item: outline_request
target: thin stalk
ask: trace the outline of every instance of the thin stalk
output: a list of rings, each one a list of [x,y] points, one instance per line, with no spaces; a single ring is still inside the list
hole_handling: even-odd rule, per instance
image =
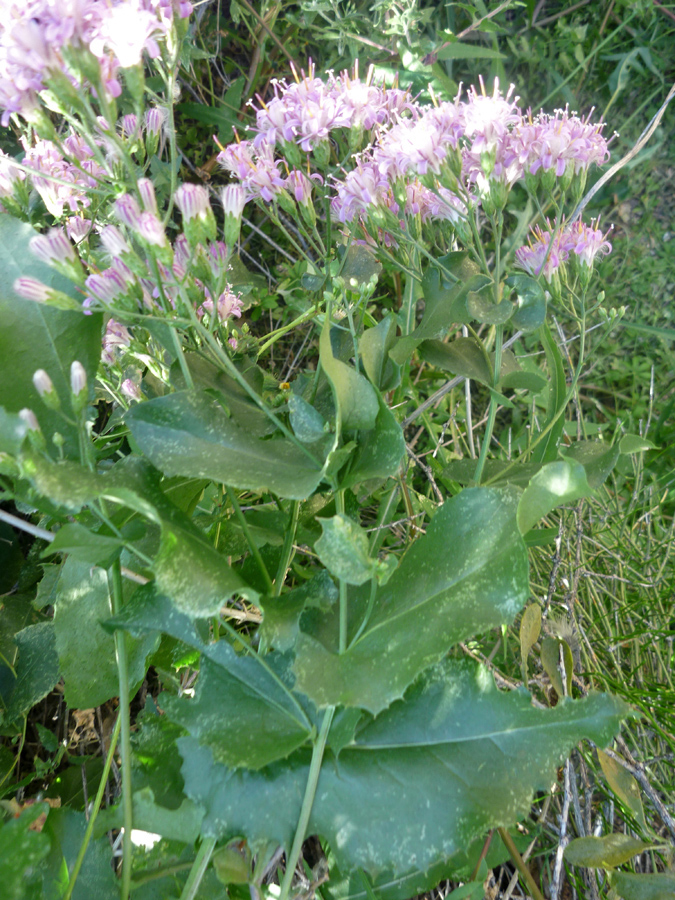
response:
[[[412,275],[408,274],[406,278],[403,301],[403,325],[402,330],[403,336],[409,335],[413,328],[415,315],[416,301],[416,290],[419,283],[418,279]],[[412,249],[410,264],[412,271],[416,271],[419,267],[419,255],[416,249]]]
[[[322,723],[313,749],[305,792],[298,822],[292,846],[286,861],[286,868],[278,900],[288,900],[295,870],[306,834],[317,787],[326,744],[335,711],[335,706],[328,706],[325,711]]]
[[[339,653],[341,654],[345,652],[347,648],[348,624],[348,607],[347,584],[342,578],[339,581]],[[344,490],[340,490],[335,493],[336,512],[341,515],[345,514]]]
[[[303,313],[287,325],[281,327],[270,333],[265,341],[258,347],[258,358],[277,341],[283,336],[304,322],[316,317],[319,313],[319,309],[315,307]]]
[[[123,715],[120,709],[112,734],[109,747],[94,803],[89,816],[85,833],[74,864],[66,892],[61,900],[70,900],[85,857],[86,852],[93,833],[95,823],[103,798],[113,759],[116,746],[120,733]]]
[[[132,867],[132,847],[131,836],[133,821],[131,765],[130,716],[129,709],[130,701],[126,636],[122,630],[115,630],[115,643],[119,684],[119,717],[121,721],[121,744],[120,748],[122,781],[123,825],[124,829],[123,840],[122,877],[120,896],[122,900],[128,900],[130,890]],[[119,558],[113,564],[110,570],[110,576],[112,584],[111,601],[113,617],[120,612],[123,604],[122,579]]]
[[[492,393],[490,399],[488,418],[474,477],[474,481],[477,485],[480,484],[492,437],[497,413],[498,401],[495,393]],[[503,325],[496,326],[495,350],[495,365],[493,379],[493,383],[495,391],[499,378],[498,374],[501,368],[501,361],[503,342]]]
[[[272,592],[274,596],[280,596],[293,553],[293,547],[298,525],[300,504],[299,501],[291,501],[290,516],[289,523],[286,529],[284,541]]]
[[[544,900],[542,893],[535,881],[531,872],[519,852],[511,836],[505,828],[497,828],[498,832],[512,859],[523,879],[534,900]]]
[[[180,900],[194,900],[213,853],[216,843],[216,838],[209,837],[204,839],[200,846],[188,877],[181,894]]]
[[[226,485],[225,488],[230,502],[234,510],[236,517],[240,524],[251,553],[255,560],[264,581],[269,594],[274,593],[274,585],[257,546],[254,541],[251,534],[247,523],[235,495],[230,486]]]

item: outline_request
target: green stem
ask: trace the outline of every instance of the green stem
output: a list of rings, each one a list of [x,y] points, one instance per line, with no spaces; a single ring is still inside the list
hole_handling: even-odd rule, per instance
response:
[[[347,648],[348,626],[348,607],[347,584],[342,578],[339,581],[339,653],[341,654],[345,652]],[[340,490],[335,493],[336,512],[341,515],[345,514],[344,490]]]
[[[480,484],[486,460],[494,429],[498,404],[498,400],[494,392],[491,394],[488,414],[488,418],[474,477],[474,481],[476,485]],[[496,326],[495,349],[495,359],[493,381],[493,385],[495,392],[499,379],[499,373],[501,369],[501,363],[503,340],[503,325]]]
[[[409,335],[413,329],[414,323],[416,303],[416,295],[418,283],[418,279],[409,274],[406,278],[403,302],[403,311],[404,315],[402,331],[404,337]],[[418,270],[420,264],[419,255],[416,249],[411,250],[411,258],[410,263],[412,272]]]
[[[292,501],[290,509],[290,519],[286,530],[281,554],[275,579],[273,592],[274,596],[280,596],[285,579],[293,554],[293,546],[295,539],[299,517],[299,513],[300,505],[298,501]]]
[[[197,893],[200,884],[208,866],[216,844],[216,838],[209,837],[204,839],[200,846],[188,877],[181,894],[180,900],[193,900]]]
[[[96,796],[93,805],[82,842],[70,876],[69,884],[62,900],[70,900],[91,838],[98,813],[102,802],[114,755],[121,728],[123,717],[122,710],[120,710],[111,738]]]
[[[132,847],[131,836],[133,824],[131,747],[130,734],[130,700],[126,635],[122,630],[115,630],[115,643],[119,684],[119,717],[121,721],[121,744],[120,748],[122,781],[123,833],[122,879],[120,896],[121,900],[128,900],[130,889],[132,869]],[[123,604],[123,593],[120,560],[116,559],[110,570],[112,586],[111,596],[113,617],[120,612]]]
[[[511,836],[507,830],[503,828],[497,828],[498,832],[514,863],[524,881],[534,900],[545,900],[540,889],[536,883],[532,874],[519,852]]]
[[[253,539],[243,513],[234,493],[230,487],[226,485],[225,488],[230,502],[234,510],[252,554],[257,564],[264,581],[269,594],[274,593],[274,586],[259,550]]]
[[[327,740],[336,707],[328,706],[325,711],[323,720],[313,749],[306,786],[299,818],[292,846],[286,860],[286,868],[278,900],[288,900],[295,870],[305,838],[315,796]]]

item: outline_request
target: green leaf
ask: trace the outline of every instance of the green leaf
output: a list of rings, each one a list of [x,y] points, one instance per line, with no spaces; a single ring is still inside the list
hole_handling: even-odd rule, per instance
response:
[[[620,872],[613,872],[609,875],[611,886],[623,900],[671,900],[675,894],[675,874],[639,874]]]
[[[291,393],[288,399],[288,407],[291,426],[296,437],[303,443],[311,444],[326,437],[328,425],[321,413],[308,403],[299,394]]]
[[[545,293],[540,283],[530,276],[522,274],[517,274],[506,279],[505,285],[517,293],[517,307],[511,319],[512,326],[525,332],[532,332],[545,323],[547,306]]]
[[[113,636],[101,627],[101,622],[110,617],[111,603],[107,572],[70,558],[65,561],[58,585],[54,621],[58,657],[65,684],[65,699],[70,707],[81,709],[96,707],[119,694],[119,684]],[[157,648],[157,634],[149,634],[139,640],[126,636],[128,660],[129,685],[132,695],[146,675],[146,658]],[[125,582],[125,591],[131,592],[135,587]]]
[[[320,560],[335,577],[353,585],[360,585],[374,578],[380,583],[388,579],[392,567],[378,558],[369,556],[369,538],[360,525],[341,513],[329,519],[320,519],[323,535],[315,542],[315,550]]]
[[[327,317],[320,338],[320,360],[324,371],[331,384],[336,403],[338,420],[344,430],[369,430],[374,427],[379,408],[377,394],[367,379],[350,366],[334,357],[330,336],[330,323]]]
[[[25,809],[17,818],[11,818],[4,822],[0,821],[0,883],[2,887],[3,900],[21,900],[25,898],[38,896],[33,892],[40,879],[35,869],[50,851],[50,839],[45,833],[29,829],[32,823],[50,809],[46,803],[39,803]]]
[[[54,626],[50,621],[31,625],[14,635],[19,653],[18,662],[15,667],[16,671],[16,680],[7,711],[7,720],[11,720],[24,715],[53,689],[60,677],[59,661],[57,656]]]
[[[282,652],[293,649],[299,630],[299,622],[302,612],[307,608],[315,608],[327,612],[338,598],[338,592],[327,571],[321,570],[312,579],[277,597],[261,597],[259,602],[263,610],[263,620],[259,630],[261,645]]]
[[[419,347],[419,353],[421,357],[432,365],[452,374],[475,380],[483,384],[491,386],[493,379],[493,371],[488,357],[479,341],[468,337],[460,337],[446,344],[440,341],[423,341]]]
[[[264,441],[251,436],[228,417],[220,405],[204,393],[179,393],[135,405],[124,417],[139,447],[155,466],[167,474],[209,479],[238,488],[260,491],[270,491],[288,499],[303,499],[314,491],[322,478],[321,466],[288,440],[279,438]]]
[[[478,266],[469,258],[467,251],[458,251],[449,254],[438,261],[445,271],[443,272],[436,266],[430,266],[424,276],[422,286],[425,303],[424,315],[420,324],[411,335],[399,339],[389,354],[396,364],[404,364],[418,345],[424,340],[443,338],[453,324],[469,323],[471,317],[467,310],[467,297],[481,291],[492,283],[490,278],[480,273]],[[445,280],[449,274],[453,280]]]
[[[531,463],[508,462],[496,460],[488,460],[485,465],[483,480],[492,484],[508,484],[526,487],[532,478],[541,468],[541,464]],[[468,459],[450,461],[443,471],[443,476],[463,484],[469,484],[473,482],[476,469],[476,461]]]
[[[476,633],[510,622],[526,601],[529,591],[527,552],[516,523],[517,493],[506,489],[469,488],[440,507],[432,519],[426,534],[415,542],[385,586],[378,589],[371,618],[363,632],[341,656],[331,650],[316,636],[322,625],[314,623],[308,634],[302,619],[294,666],[298,688],[320,706],[338,704],[361,707],[376,714],[398,698],[421,671],[441,658],[453,644]],[[363,605],[353,603],[350,594],[350,607],[355,613],[350,622],[350,640],[362,623]]]
[[[591,489],[595,490],[602,485],[614,468],[619,457],[620,450],[618,445],[609,446],[599,441],[592,441],[588,440],[575,442],[568,446],[560,447],[560,454],[566,459],[571,459],[582,465],[585,470],[588,483]]]
[[[647,439],[637,435],[631,434],[624,434],[619,441],[619,450],[621,454],[626,455],[634,454],[640,452],[657,449],[656,445]]]
[[[357,290],[360,286],[369,284],[373,279],[377,279],[382,270],[382,266],[373,253],[367,246],[352,243],[346,251],[346,256],[341,271],[341,276],[349,287]]]
[[[218,878],[223,884],[246,884],[252,879],[252,862],[250,853],[245,845],[241,846],[240,842],[233,842],[228,845],[219,849],[214,853],[212,862]]]
[[[51,840],[51,849],[49,855],[40,868],[44,889],[41,900],[50,900],[62,897],[72,871],[87,828],[87,818],[84,813],[66,808],[50,810],[43,832]],[[119,893],[118,883],[113,871],[112,849],[107,834],[90,841],[72,896],[73,900],[117,900]]]
[[[567,642],[562,639],[554,637],[547,637],[542,643],[540,655],[540,659],[543,667],[549,677],[554,688],[559,698],[572,695],[572,679],[574,668],[574,663],[571,650]],[[561,661],[561,655],[564,668],[565,686],[562,681],[563,675]]]
[[[644,812],[639,785],[632,774],[616,760],[597,747],[598,760],[609,786],[626,808],[631,811],[637,821],[646,829]]]
[[[527,390],[535,393],[539,393],[546,386],[547,382],[543,375],[528,371],[513,371],[502,377],[499,383],[499,388],[502,390],[510,389],[521,390]]]
[[[454,42],[442,47],[437,52],[435,57],[439,60],[462,59],[505,59],[505,55],[494,49],[474,44]]]
[[[614,833],[598,837],[594,836],[578,838],[571,841],[564,850],[564,856],[567,862],[572,865],[590,868],[613,868],[623,864],[654,846],[625,834]]]
[[[561,353],[548,327],[545,323],[541,328],[541,338],[545,350],[549,372],[549,389],[546,419],[542,429],[550,428],[546,435],[535,448],[532,454],[532,463],[545,463],[554,461],[558,455],[558,450],[564,427],[564,409],[567,392],[564,368]]]
[[[136,828],[155,834],[159,834],[166,839],[180,841],[187,844],[194,844],[198,837],[203,816],[203,810],[186,798],[176,810],[169,810],[157,804],[152,790],[147,787],[133,794],[133,812],[134,824]]]
[[[162,526],[159,552],[153,564],[158,590],[172,599],[178,609],[193,618],[201,618],[217,614],[233,593],[240,593],[254,600],[258,595],[228,564],[226,559],[203,536],[195,535],[177,527],[166,524]]]
[[[159,702],[168,718],[184,728],[203,745],[210,748],[216,761],[235,768],[259,769],[278,759],[283,759],[309,739],[311,731],[294,717],[287,708],[287,699],[252,658],[238,658],[225,642],[230,653],[221,653],[218,663],[207,657],[202,660],[194,698],[174,697],[168,694],[161,695]],[[274,658],[266,655],[267,662]]]
[[[401,373],[401,367],[390,358],[389,352],[396,343],[396,320],[394,314],[388,313],[375,327],[366,329],[359,339],[359,350],[367,376],[375,387],[383,393],[393,389],[400,383]]]
[[[514,308],[512,304],[504,300],[496,304],[490,291],[484,290],[479,292],[474,292],[469,295],[467,299],[467,310],[472,319],[474,319],[481,323],[490,324],[503,324],[510,320],[514,313]]]
[[[207,644],[202,641],[192,620],[174,607],[167,598],[157,593],[151,584],[140,588],[116,618],[108,620],[107,627],[122,627],[136,634],[161,630],[202,653],[201,672],[195,699],[161,696],[167,717],[184,727],[230,766],[258,768],[285,756],[306,741],[311,732],[311,724],[285,684],[288,678],[286,657],[276,654],[238,656],[226,639]]]
[[[16,414],[7,412],[4,408],[0,406],[0,453],[6,453],[12,456],[18,456],[25,437],[28,430],[27,424]]]
[[[520,639],[523,680],[527,685],[527,659],[532,648],[538,639],[541,631],[542,612],[540,605],[536,602],[531,604],[526,608],[521,620],[519,635]]]
[[[543,517],[557,507],[583,497],[591,496],[592,492],[587,480],[584,467],[572,460],[559,460],[546,465],[532,477],[520,500],[518,508],[518,525],[522,534],[526,533]]]
[[[116,537],[99,534],[78,523],[68,523],[60,528],[51,544],[43,552],[42,556],[47,556],[57,553],[68,553],[72,558],[95,565],[99,565],[110,561],[111,557],[123,546],[123,542]]]
[[[347,472],[340,480],[340,488],[352,487],[370,479],[382,479],[395,476],[398,472],[405,452],[405,441],[403,432],[393,413],[387,406],[382,397],[378,395],[379,410],[374,428],[369,431],[359,434],[359,440]]]
[[[585,736],[601,744],[613,735],[630,709],[619,700],[603,695],[591,695],[583,700],[563,702],[553,709],[534,709],[528,692],[501,693],[496,689],[491,675],[482,667],[447,661],[427,672],[403,699],[358,731],[354,743],[344,748],[337,759],[328,754],[322,767],[308,827],[309,834],[320,834],[329,842],[343,874],[360,867],[370,874],[386,871],[396,874],[429,867],[456,854],[489,828],[511,825],[529,809],[535,790],[548,790],[555,779],[555,769],[578,740]],[[177,741],[182,758],[187,796],[206,809],[203,834],[220,838],[246,836],[252,848],[273,840],[288,848],[293,835],[308,774],[309,754],[299,750],[284,764],[277,763],[258,772],[236,772],[214,763],[210,752],[188,737]]]
[[[38,234],[31,226],[3,214],[0,218],[0,405],[12,414],[26,407],[33,409],[49,444],[53,433],[59,431],[66,439],[64,450],[67,456],[79,456],[79,451],[76,428],[43,404],[32,380],[33,373],[40,367],[47,371],[66,411],[70,414],[70,365],[75,360],[81,362],[87,372],[90,395],[92,399],[97,368],[101,350],[102,315],[85,316],[78,311],[65,311],[20,298],[13,290],[13,281],[22,276],[35,277],[44,283],[73,297],[77,296],[72,283],[35,257],[29,247],[29,240]]]

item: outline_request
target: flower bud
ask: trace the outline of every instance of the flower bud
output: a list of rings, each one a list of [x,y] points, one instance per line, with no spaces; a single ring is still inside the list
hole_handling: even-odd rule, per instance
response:
[[[224,232],[224,236],[225,244],[231,247],[235,245],[239,238],[243,210],[247,201],[246,192],[242,185],[232,184],[223,188],[221,195],[225,215]]]
[[[70,376],[70,380],[73,408],[76,413],[81,412],[87,404],[88,396],[86,371],[80,362],[76,360],[71,364]]]
[[[58,395],[50,378],[46,371],[42,369],[39,369],[34,372],[32,380],[35,387],[45,405],[52,410],[58,410],[60,407],[60,401]]]
[[[189,184],[183,184],[175,192],[174,199],[182,214],[185,234],[190,245],[194,247],[198,244],[205,244],[216,239],[217,231],[215,217],[211,208],[207,188],[201,185]]]

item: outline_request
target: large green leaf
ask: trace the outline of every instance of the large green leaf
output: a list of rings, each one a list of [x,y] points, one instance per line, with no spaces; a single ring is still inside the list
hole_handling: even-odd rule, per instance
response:
[[[43,880],[43,891],[40,900],[57,900],[63,896],[64,882],[72,871],[87,828],[87,818],[85,814],[71,809],[50,809],[43,833],[51,839],[51,851],[39,870]],[[89,900],[94,897],[98,900],[115,900],[119,895],[118,885],[112,867],[112,849],[106,834],[90,841],[72,896],[73,900]]]
[[[353,643],[340,656],[322,636],[321,623],[299,635],[294,666],[298,687],[321,706],[336,704],[359,706],[376,714],[398,698],[421,671],[441,658],[453,644],[476,633],[511,621],[526,602],[529,590],[527,552],[515,520],[519,494],[509,489],[469,488],[443,505],[433,517],[426,535],[416,541],[386,585],[378,590],[370,622],[355,641],[353,637],[362,622],[356,615],[349,624]]]
[[[65,684],[65,699],[71,708],[90,708],[98,706],[119,694],[118,670],[113,636],[101,627],[101,622],[109,618],[111,614],[110,590],[106,571],[69,558],[64,564],[56,591],[57,596],[55,608],[54,627],[56,635],[56,648]],[[157,634],[150,634],[138,639],[125,635],[127,645],[129,686],[133,693],[145,676],[147,658],[157,646]],[[134,589],[129,583],[125,582],[125,592]]]
[[[375,327],[366,329],[359,340],[359,350],[367,376],[375,387],[382,392],[388,391],[397,386],[401,379],[400,367],[390,358],[389,353],[396,342],[396,320],[394,314],[387,314]]]
[[[155,466],[167,474],[209,479],[243,489],[272,492],[289,499],[303,499],[314,491],[323,477],[320,464],[288,440],[281,438],[266,440],[257,439],[236,424],[216,401],[204,393],[180,392],[135,405],[126,415],[126,420],[139,447]]]
[[[490,360],[481,343],[473,338],[465,337],[460,337],[448,343],[437,341],[424,341],[419,347],[420,357],[432,365],[456,375],[475,380],[486,385],[492,385],[493,379],[493,371]]]
[[[287,659],[275,652],[259,658],[255,653],[239,656],[228,642],[223,640],[207,644],[202,640],[194,623],[150,584],[138,590],[116,618],[106,622],[107,627],[122,627],[137,635],[161,631],[200,651],[202,655],[202,668],[195,699],[163,697],[168,717],[185,728],[204,744],[212,747],[216,756],[231,766],[258,768],[285,756],[306,741],[312,730],[311,722],[285,683],[289,681]]]
[[[60,291],[76,296],[73,285],[33,255],[29,248],[29,240],[38,234],[32,227],[7,215],[0,217],[0,405],[11,413],[26,407],[33,409],[48,440],[56,430],[66,438],[65,453],[74,456],[78,454],[77,432],[75,426],[67,422],[56,412],[44,406],[32,381],[33,374],[38,367],[47,371],[66,411],[70,414],[70,365],[75,360],[81,362],[87,373],[91,398],[101,349],[102,318],[100,314],[86,316],[76,311],[64,311],[20,298],[13,290],[14,281],[21,276],[31,276]]]
[[[473,839],[489,828],[510,825],[528,810],[535,790],[547,790],[555,780],[555,769],[578,740],[586,736],[601,745],[610,740],[629,707],[607,695],[593,695],[580,701],[565,701],[553,709],[535,709],[527,692],[499,693],[490,674],[482,667],[448,661],[428,671],[403,699],[358,731],[354,742],[344,748],[337,759],[328,754],[321,770],[308,830],[327,838],[344,873],[359,867],[374,875],[381,871],[406,872],[414,868],[424,870],[466,848]],[[202,833],[220,838],[244,834],[254,846],[271,839],[289,847],[308,774],[309,754],[299,750],[284,764],[277,763],[259,772],[236,772],[214,763],[210,752],[188,737],[177,742],[184,760],[183,773],[188,797],[206,809]]]

